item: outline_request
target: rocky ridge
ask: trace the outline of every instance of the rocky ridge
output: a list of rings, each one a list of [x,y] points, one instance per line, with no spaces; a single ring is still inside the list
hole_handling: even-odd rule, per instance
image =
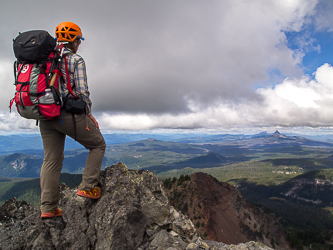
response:
[[[228,245],[221,242],[204,240],[199,237],[193,224],[187,217],[170,206],[167,195],[162,182],[156,175],[149,171],[143,171],[129,170],[122,162],[102,170],[100,180],[103,193],[101,198],[97,201],[83,198],[76,195],[77,190],[69,188],[63,184],[59,186],[60,192],[59,207],[63,209],[64,216],[41,220],[39,209],[23,201],[18,201],[14,198],[6,202],[0,209],[0,249],[121,249],[154,250],[207,249],[224,250],[231,249],[235,250],[246,249],[272,249],[261,243],[252,241],[235,245]]]
[[[184,214],[188,216],[195,225],[198,234],[203,235],[205,239],[223,242],[227,244],[236,244],[249,241],[257,241],[265,244],[278,250],[283,250],[290,249],[289,244],[286,239],[285,231],[279,219],[273,215],[265,213],[262,209],[249,203],[237,189],[228,183],[219,181],[210,175],[200,172],[181,178],[170,186],[166,185],[169,188],[168,193],[170,204],[177,208]]]

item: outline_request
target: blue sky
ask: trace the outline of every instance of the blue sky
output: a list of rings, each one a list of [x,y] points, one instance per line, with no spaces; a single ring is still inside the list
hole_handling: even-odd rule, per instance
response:
[[[330,131],[333,123],[333,69],[332,64],[333,48],[333,1],[327,0],[249,0],[211,0],[157,1],[153,0],[133,1],[126,0],[74,1],[33,1],[27,6],[23,0],[0,2],[0,21],[8,24],[0,26],[0,83],[3,90],[0,94],[0,131],[37,131],[34,121],[24,120],[16,112],[8,113],[8,101],[14,94],[12,66],[13,61],[12,40],[21,30],[44,29],[53,34],[56,25],[63,21],[74,21],[81,27],[85,38],[78,52],[86,61],[89,87],[93,104],[93,112],[104,131],[111,130],[202,129],[209,131],[254,131],[284,129],[291,131],[301,128],[307,131]],[[67,6],[55,15],[50,15],[48,10],[57,8],[62,5]],[[12,16],[24,16],[25,23],[16,18]]]
[[[314,33],[313,37],[316,39],[315,46],[319,46],[320,50],[319,51],[315,50],[309,52],[304,56],[303,61],[304,69],[306,74],[312,75],[313,72],[324,63],[328,63],[332,64],[333,62],[333,33],[331,32],[316,32],[318,33]]]

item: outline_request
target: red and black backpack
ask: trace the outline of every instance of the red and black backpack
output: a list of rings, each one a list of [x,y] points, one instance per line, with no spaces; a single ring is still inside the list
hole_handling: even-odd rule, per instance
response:
[[[16,91],[15,96],[10,102],[10,110],[14,102],[15,102],[18,113],[25,118],[39,120],[52,119],[60,115],[60,111],[62,106],[62,100],[60,90],[60,68],[63,50],[62,44],[58,45],[55,40],[47,31],[39,30],[34,30],[21,33],[13,40],[13,47],[15,56],[17,59],[14,64],[14,72]]]

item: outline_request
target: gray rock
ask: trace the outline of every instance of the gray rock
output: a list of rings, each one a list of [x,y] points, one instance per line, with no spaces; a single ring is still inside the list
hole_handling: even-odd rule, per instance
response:
[[[149,171],[128,170],[124,164],[118,163],[101,171],[100,180],[102,191],[102,197],[98,200],[92,200],[76,196],[77,189],[71,189],[64,185],[59,185],[60,193],[59,207],[63,209],[63,216],[49,219],[40,219],[40,210],[24,202],[18,201],[14,198],[6,202],[0,209],[0,249],[110,249],[167,250],[196,249],[191,247],[195,245],[198,249],[247,249],[245,248],[233,248],[222,243],[205,241],[198,237],[193,223],[182,214],[178,212],[170,205],[161,180],[156,175]],[[270,249],[251,243],[250,249]]]
[[[205,241],[209,247],[209,250],[273,250],[273,249],[263,244],[264,243],[250,241],[250,242],[245,243],[241,243],[237,245],[232,245],[234,244],[228,245],[220,242],[210,241]]]
[[[186,248],[186,250],[195,250],[199,249],[198,245],[194,243],[190,243]]]

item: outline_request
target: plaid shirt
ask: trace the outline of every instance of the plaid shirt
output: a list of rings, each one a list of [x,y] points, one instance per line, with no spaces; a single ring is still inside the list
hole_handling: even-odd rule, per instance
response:
[[[87,111],[87,115],[91,114],[91,109],[92,103],[89,97],[90,95],[88,88],[85,63],[82,57],[68,49],[64,47],[64,55],[67,59],[68,69],[70,81],[74,95],[85,101],[87,104],[88,109]],[[64,83],[61,84],[61,88],[63,95],[64,99],[69,92],[67,88],[67,78],[65,66],[65,62],[66,61],[62,60],[61,68],[61,72],[64,77]],[[65,56],[69,53],[70,55]]]

